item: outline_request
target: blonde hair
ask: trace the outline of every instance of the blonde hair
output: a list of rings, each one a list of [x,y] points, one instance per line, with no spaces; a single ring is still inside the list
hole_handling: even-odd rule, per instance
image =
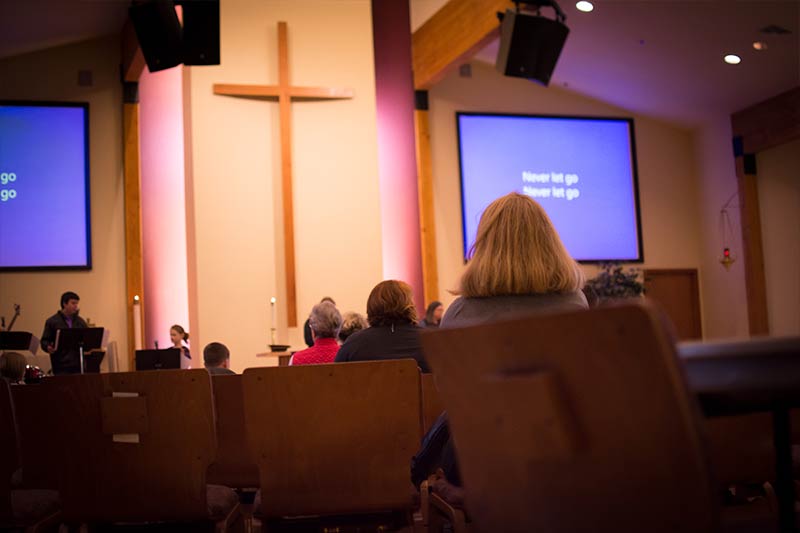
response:
[[[482,214],[478,227],[476,239],[471,251],[471,257],[461,278],[459,288],[453,293],[468,297],[486,297],[491,296],[573,292],[583,287],[584,277],[582,271],[566,250],[544,209],[531,198],[517,193],[511,193],[492,202]]]

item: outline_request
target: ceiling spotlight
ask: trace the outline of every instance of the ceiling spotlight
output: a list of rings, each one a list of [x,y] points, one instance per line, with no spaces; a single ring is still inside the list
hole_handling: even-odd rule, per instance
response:
[[[576,3],[576,7],[579,11],[587,13],[593,11],[594,7],[592,3],[588,1],[584,0],[582,0]]]
[[[761,41],[757,41],[752,43],[754,44],[752,45],[754,49],[760,51],[767,50],[768,46],[766,42]]]
[[[734,65],[738,64],[741,62],[741,58],[737,55],[733,54],[729,54],[724,57],[724,61],[729,64]]]

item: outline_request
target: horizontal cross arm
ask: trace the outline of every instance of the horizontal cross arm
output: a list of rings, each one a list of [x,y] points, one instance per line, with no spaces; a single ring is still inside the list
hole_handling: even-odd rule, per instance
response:
[[[222,95],[235,96],[266,97],[278,97],[281,93],[281,87],[272,85],[258,85],[236,84],[213,84],[213,90],[214,94]]]
[[[288,87],[288,91],[292,99],[349,99],[354,97],[354,93],[353,89],[347,88],[310,87],[309,87]]]

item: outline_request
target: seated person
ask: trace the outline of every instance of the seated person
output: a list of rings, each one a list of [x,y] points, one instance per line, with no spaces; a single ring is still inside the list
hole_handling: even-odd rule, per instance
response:
[[[311,348],[314,344],[314,340],[312,336],[309,319],[307,319],[304,324],[303,328],[304,334],[304,340],[307,346]],[[325,302],[330,302],[335,306],[336,304],[334,300],[330,297],[326,296],[321,299],[320,303]]]
[[[399,359],[408,358],[415,359],[423,372],[430,372],[429,367],[423,355],[419,335],[421,329],[416,325],[417,317],[416,310],[413,300],[411,287],[405,282],[394,280],[387,280],[375,286],[368,297],[367,308],[367,321],[371,327],[357,332],[350,336],[338,351],[335,361],[340,362]]]
[[[443,328],[463,327],[548,312],[587,309],[589,305],[581,289],[585,280],[579,266],[568,253],[544,209],[528,196],[512,193],[493,201],[481,216],[471,257],[462,275],[457,292],[459,296],[448,309],[440,323]],[[412,461],[412,478],[416,484],[430,475],[436,476],[432,489],[455,506],[463,503],[463,495],[453,443],[450,438],[446,413],[437,420],[423,439],[422,447]]]
[[[426,309],[425,318],[419,322],[419,326],[425,328],[438,328],[444,313],[444,308],[442,303],[438,301],[432,301]]]
[[[204,363],[206,369],[213,375],[236,375],[229,367],[230,361],[230,353],[228,349],[224,344],[217,342],[212,342],[205,347],[203,351]]]
[[[360,313],[352,312],[346,312],[343,316],[343,322],[338,337],[339,343],[342,344],[354,333],[367,328],[368,324],[365,318]]]
[[[339,348],[336,338],[342,325],[342,317],[335,305],[328,301],[323,301],[313,307],[309,317],[309,322],[314,343],[312,347],[295,353],[290,360],[290,365],[299,365],[332,363]]]
[[[24,379],[27,363],[24,355],[16,352],[6,352],[0,355],[0,377],[6,379],[9,383],[14,384],[22,383]]]

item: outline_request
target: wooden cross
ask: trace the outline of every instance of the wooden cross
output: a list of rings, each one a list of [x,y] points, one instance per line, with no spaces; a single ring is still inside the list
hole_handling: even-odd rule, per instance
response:
[[[297,327],[297,314],[294,238],[291,148],[291,120],[290,105],[293,100],[349,99],[355,96],[352,89],[317,87],[294,87],[290,85],[288,53],[287,22],[278,22],[279,85],[269,85],[213,84],[213,94],[232,96],[277,100],[279,104],[281,156],[283,220],[284,230],[284,246],[286,281],[286,298],[289,327]]]

